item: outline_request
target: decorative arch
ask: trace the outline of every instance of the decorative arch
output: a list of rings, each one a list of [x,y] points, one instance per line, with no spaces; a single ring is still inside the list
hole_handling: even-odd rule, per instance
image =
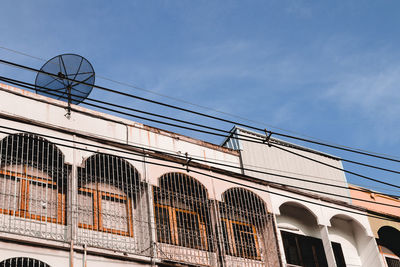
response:
[[[332,242],[336,263],[340,257],[341,266],[352,265],[373,266],[377,266],[379,259],[379,255],[377,250],[371,250],[370,248],[376,246],[375,239],[368,234],[368,230],[356,216],[344,213],[336,213],[329,219],[330,225],[328,228],[329,237]]]
[[[67,181],[71,168],[64,163],[64,154],[51,142],[35,134],[21,133],[15,133],[7,136],[0,141],[0,187],[3,193],[0,197],[0,212],[5,214],[32,219],[62,224],[66,224],[66,207]]]
[[[227,190],[222,194],[222,199],[225,206],[230,208],[235,209],[240,212],[243,216],[246,216],[248,220],[256,220],[261,217],[265,216],[268,214],[267,210],[267,206],[260,196],[253,192],[247,189],[239,187],[235,187]]]
[[[182,172],[170,172],[162,175],[158,180],[158,187],[169,191],[178,192],[183,195],[189,196],[194,195],[197,197],[204,199],[208,199],[208,191],[206,187],[198,180],[194,177]]]
[[[311,216],[314,218],[317,224],[319,223],[319,219],[316,213],[309,207],[300,202],[294,201],[287,201],[283,203],[279,206],[280,213],[281,211],[282,213],[282,209],[286,206],[290,206],[300,208],[304,210]]]
[[[212,250],[212,233],[210,211],[211,207],[208,197],[208,192],[204,185],[195,178],[184,173],[178,172],[169,172],[158,178],[158,187],[153,187],[154,206],[157,235],[157,241],[163,243],[196,249],[205,250]]]
[[[4,260],[1,262],[0,263],[0,267],[50,267],[49,265],[39,260],[33,258],[21,257],[14,257],[16,258],[11,258]]]
[[[139,172],[127,161],[117,156],[106,154],[94,154],[85,160],[85,166],[82,168],[78,168],[78,226],[81,228],[120,235],[133,237],[133,211],[140,196],[139,192],[141,192],[144,185],[141,181]]]
[[[0,161],[1,161],[0,167],[3,168],[10,165],[19,165],[17,166],[26,165],[46,173],[51,177],[62,177],[66,174],[63,172],[64,166],[64,155],[58,147],[51,142],[38,135],[25,133],[15,133],[7,136],[0,141],[1,155]]]
[[[85,167],[78,169],[78,186],[81,187],[93,183],[107,184],[120,190],[127,194],[134,192],[139,188],[141,183],[140,179],[140,175],[136,168],[124,159],[117,156],[106,154],[102,154],[98,153],[93,155],[86,159],[84,163]]]
[[[347,214],[342,213],[338,213],[334,215],[328,220],[331,221],[333,220],[331,219],[338,218],[343,219],[348,221],[352,221],[358,227],[362,230],[365,235],[367,235],[367,230],[365,226],[356,218]]]
[[[239,187],[235,187],[227,190],[222,194],[222,201],[219,205],[219,210],[221,218],[221,227],[224,243],[224,249],[226,254],[232,256],[254,260],[260,260],[267,261],[267,256],[266,250],[267,246],[272,251],[276,250],[276,242],[270,242],[276,240],[272,218],[268,213],[266,203],[255,193],[247,189]]]
[[[294,201],[286,201],[279,206],[280,216],[277,217],[278,225],[282,239],[283,246],[286,260],[286,263],[298,266],[328,266],[326,255],[321,237],[317,214],[309,207],[300,202]]]

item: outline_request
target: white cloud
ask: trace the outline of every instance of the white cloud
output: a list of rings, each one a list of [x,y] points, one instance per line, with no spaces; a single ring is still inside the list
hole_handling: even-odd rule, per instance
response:
[[[368,131],[367,136],[371,134],[376,137],[378,143],[399,143],[398,137],[400,134],[400,128],[398,123],[400,112],[400,65],[394,65],[379,71],[372,70],[368,73],[355,73],[344,76],[333,86],[327,91],[324,97],[336,104],[339,109],[351,116],[355,116],[360,117],[360,120],[365,120],[373,123],[373,127]]]

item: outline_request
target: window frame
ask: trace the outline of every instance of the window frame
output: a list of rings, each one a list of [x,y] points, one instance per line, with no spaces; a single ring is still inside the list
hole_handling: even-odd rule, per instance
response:
[[[78,188],[78,194],[91,195],[92,207],[93,225],[82,223],[78,221],[78,227],[80,228],[99,231],[124,236],[133,237],[133,221],[132,200],[128,196],[124,196],[120,194],[106,192],[99,189],[99,183],[96,182],[96,189],[87,188],[83,187]],[[127,213],[127,227],[128,231],[117,230],[111,228],[107,228],[103,226],[102,212],[102,204],[103,196],[123,200],[124,202]]]
[[[299,266],[304,266],[305,262],[305,259],[303,258],[304,254],[304,250],[308,245],[310,249],[311,247],[311,252],[313,257],[314,263],[321,264],[324,266],[324,262],[321,263],[319,260],[320,258],[318,257],[317,248],[315,243],[312,242],[316,241],[321,242],[321,246],[320,248],[324,253],[324,257],[326,258],[322,258],[326,263],[326,267],[327,265],[327,258],[324,249],[322,241],[320,238],[315,238],[315,237],[298,234],[292,232],[281,230],[281,234],[282,242],[287,263],[292,265]],[[299,262],[293,263],[288,261],[287,249],[288,249],[285,245],[285,239],[283,235],[291,236],[295,239],[296,247],[297,259],[298,257]]]
[[[384,246],[382,245],[378,245],[378,247],[379,251],[382,256],[383,260],[385,264],[385,266],[388,266],[387,261],[386,259],[389,258],[389,259],[398,260],[400,263],[400,257],[397,256],[397,255],[390,253],[384,252],[383,249]],[[386,246],[385,248],[387,249]]]
[[[176,208],[172,206],[166,205],[164,204],[154,203],[154,214],[158,213],[156,213],[156,208],[167,209],[168,213],[168,220],[170,233],[170,238],[171,242],[163,241],[159,241],[160,236],[156,238],[158,242],[170,244],[185,247],[202,250],[208,250],[208,246],[206,230],[205,223],[201,221],[200,216],[197,212],[190,210],[180,208]],[[185,244],[179,244],[179,238],[178,227],[177,216],[176,211],[180,212],[195,215],[197,219],[199,227],[198,230],[201,241],[201,246],[196,246],[190,247]],[[158,220],[156,215],[155,216],[155,222],[157,226]]]
[[[228,255],[244,258],[256,260],[262,260],[261,258],[261,254],[259,240],[257,233],[256,227],[253,224],[245,222],[230,219],[222,218],[221,217],[221,221],[223,221],[222,227],[226,226],[225,232],[227,236],[229,249],[232,251],[231,253],[226,251],[224,252]],[[235,233],[233,228],[233,224],[248,226],[253,230],[252,236],[254,237],[255,246],[256,250],[256,256],[246,255],[246,251],[242,251],[242,257],[240,253],[239,254],[238,248],[236,245]]]
[[[55,223],[59,224],[66,225],[66,197],[65,193],[58,192],[57,183],[50,178],[39,177],[28,174],[27,175],[26,166],[24,163],[23,168],[23,173],[0,169],[0,179],[11,180],[19,180],[18,193],[20,195],[15,195],[18,199],[18,210],[4,209],[0,207],[0,213],[9,215],[13,215],[24,218],[47,222]],[[30,198],[29,194],[30,190],[30,186],[32,182],[43,184],[42,186],[50,187],[57,190],[57,213],[56,218],[52,217],[35,214],[29,212],[29,206]]]
[[[345,257],[343,251],[343,247],[342,249],[341,243],[332,241],[331,244],[335,259],[336,265],[339,265],[336,267],[345,267],[347,266]]]
[[[391,256],[390,254],[386,254],[385,256],[384,254],[384,262],[386,266],[391,267],[393,266],[389,266],[388,259],[393,260],[398,262],[394,262],[400,266],[400,258],[396,256],[396,257]]]

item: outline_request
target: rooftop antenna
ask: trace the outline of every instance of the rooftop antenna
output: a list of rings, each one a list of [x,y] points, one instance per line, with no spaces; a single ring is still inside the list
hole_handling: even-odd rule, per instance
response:
[[[57,99],[67,101],[68,105],[65,116],[69,119],[71,115],[71,104],[80,104],[90,93],[92,91],[95,80],[95,73],[93,68],[89,61],[80,55],[72,54],[63,54],[52,58],[44,64],[36,76],[35,85],[36,93]],[[53,75],[46,74],[48,73],[53,74]]]

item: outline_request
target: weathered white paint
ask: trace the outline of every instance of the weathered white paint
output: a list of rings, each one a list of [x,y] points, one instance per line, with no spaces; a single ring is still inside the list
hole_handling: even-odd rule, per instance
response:
[[[36,94],[7,85],[0,84],[0,99],[2,99],[0,110],[0,114],[6,114],[21,118],[25,118],[54,127],[62,128],[86,135],[94,136],[121,143],[141,146],[183,155],[188,151],[189,157],[204,159],[212,161],[229,162],[230,165],[236,166],[240,166],[239,160],[237,152],[212,144],[181,135],[148,126],[132,121],[81,107],[72,104],[72,107],[80,112],[73,112],[70,119],[65,118],[67,103]],[[4,121],[5,125],[24,130],[36,130],[37,127],[22,127],[17,123],[10,123],[10,121]],[[40,133],[52,135],[52,131],[41,129]],[[67,156],[67,162],[72,159]],[[231,168],[237,172],[238,169]]]
[[[188,174],[205,186],[210,198],[222,201],[224,192],[234,187],[250,186],[249,190],[256,194],[267,204],[268,210],[276,214],[277,227],[295,228],[294,232],[321,238],[328,258],[329,266],[333,266],[330,241],[341,242],[347,260],[354,266],[378,267],[382,265],[367,217],[359,210],[360,215],[351,213],[352,209],[298,194],[215,173],[209,173],[224,180],[215,179],[189,171]],[[22,90],[1,85],[0,92],[1,105],[0,113],[31,120],[44,125],[117,142],[138,145],[183,155],[187,152],[190,157],[222,162],[240,166],[240,160],[236,152],[184,136],[150,127],[127,120],[75,106],[74,107],[83,113],[73,112],[71,119],[64,118],[66,103],[41,96]],[[243,162],[245,167],[316,181],[326,182],[332,184],[347,185],[343,172],[329,168],[266,146],[240,141]],[[184,170],[176,170],[172,167],[153,165],[149,163],[167,164],[163,161],[136,156],[128,152],[109,150],[114,148],[103,144],[101,148],[95,148],[95,142],[46,128],[4,119],[0,119],[0,124],[26,131],[78,141],[85,144],[76,146],[95,151],[93,152],[83,151],[57,145],[65,157],[66,163],[83,167],[87,158],[97,152],[113,154],[124,158],[139,171],[142,180],[157,187],[160,176],[172,171],[187,172]],[[64,262],[68,263],[68,252],[57,250],[42,251],[28,246],[13,244],[10,249],[16,246],[14,254],[20,257],[27,255],[42,257],[43,261],[53,266],[61,266]],[[348,189],[340,189],[274,177],[246,171],[245,174],[274,182],[284,183],[348,196]],[[341,161],[330,156],[316,155],[309,152],[292,150],[332,165],[342,168]],[[88,255],[88,266],[98,266],[105,259]],[[108,259],[110,266],[122,266],[127,263]],[[68,145],[72,143],[48,137],[48,141]],[[285,260],[282,241],[278,234],[279,245],[283,261]],[[318,203],[343,209],[342,211],[319,206]],[[167,165],[184,168],[182,165],[168,162]],[[282,215],[281,209],[286,203],[288,207]],[[7,257],[11,254],[0,251],[1,256]],[[225,168],[225,169],[239,172],[235,168]],[[75,262],[82,258],[78,253]],[[146,159],[146,165],[139,161]],[[0,138],[4,138],[6,134],[0,134]],[[278,194],[269,194],[268,190]],[[6,131],[12,133],[19,131]],[[58,253],[60,258],[56,260]],[[298,198],[294,200],[289,197]],[[132,265],[132,261],[127,262]]]

